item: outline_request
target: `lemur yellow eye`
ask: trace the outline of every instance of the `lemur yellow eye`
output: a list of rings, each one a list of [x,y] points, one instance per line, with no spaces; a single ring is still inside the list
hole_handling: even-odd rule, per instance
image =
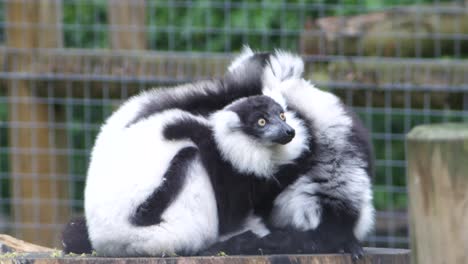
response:
[[[266,120],[262,118],[261,117],[258,121],[258,125],[262,126],[262,127],[266,125]]]
[[[281,113],[280,115],[280,119],[284,121],[286,120],[286,117],[284,113]]]

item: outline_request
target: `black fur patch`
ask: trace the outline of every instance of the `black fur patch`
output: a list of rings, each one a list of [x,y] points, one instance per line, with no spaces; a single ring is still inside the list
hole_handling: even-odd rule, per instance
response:
[[[162,221],[161,216],[163,213],[170,205],[179,193],[184,185],[188,168],[195,158],[198,151],[195,147],[187,147],[180,150],[173,158],[164,176],[164,181],[142,204],[138,206],[134,214],[129,221],[134,225],[139,226],[148,226],[157,224]]]
[[[315,230],[303,231],[292,229],[272,229],[270,234],[261,238],[252,235],[250,231],[240,234],[222,242],[216,244],[201,254],[203,255],[209,255],[216,251],[223,251],[230,255],[246,254],[250,255],[263,254],[305,254],[328,253],[336,253],[343,252],[352,254],[352,258],[358,258],[362,256],[362,249],[353,232],[353,228],[358,217],[355,210],[347,210],[347,208],[342,208],[342,204],[335,204],[333,199],[324,199],[322,202],[322,218],[320,224]],[[340,203],[343,201],[336,201]]]
[[[374,174],[373,149],[372,142],[371,142],[369,133],[357,115],[348,107],[344,106],[345,110],[352,119],[352,124],[351,133],[348,139],[351,144],[357,148],[357,152],[360,154],[362,159],[367,162],[367,166],[364,168],[369,176],[372,178]]]
[[[88,254],[92,253],[92,248],[88,233],[85,217],[81,216],[72,219],[65,227],[62,233],[62,240],[63,250],[65,254],[73,253],[78,254],[84,254],[82,253]]]

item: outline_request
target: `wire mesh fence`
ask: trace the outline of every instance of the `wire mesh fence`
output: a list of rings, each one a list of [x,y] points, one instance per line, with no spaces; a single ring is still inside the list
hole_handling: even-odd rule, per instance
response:
[[[244,43],[264,51],[281,48],[301,53],[306,63],[306,77],[321,87],[337,94],[359,114],[372,133],[376,160],[376,175],[374,179],[374,202],[378,210],[376,230],[365,241],[370,246],[409,247],[404,136],[415,125],[425,123],[468,121],[468,3],[464,1],[397,0],[285,1],[158,1],[2,0],[0,4],[0,58],[3,63],[0,73],[0,231],[41,244],[59,246],[59,231],[71,215],[81,213],[83,209],[83,191],[89,154],[100,125],[122,101],[141,90],[222,76],[228,62]]]

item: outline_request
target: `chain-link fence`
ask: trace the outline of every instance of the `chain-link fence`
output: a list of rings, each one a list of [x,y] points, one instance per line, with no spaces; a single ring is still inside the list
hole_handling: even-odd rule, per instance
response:
[[[306,63],[306,77],[322,88],[335,92],[360,115],[372,133],[376,159],[376,175],[374,179],[374,201],[378,211],[376,228],[366,241],[369,246],[408,247],[408,226],[404,135],[416,124],[468,120],[468,1],[406,0],[274,1],[142,1],[0,0],[0,58],[2,65],[0,72],[0,231],[42,244],[58,246],[59,230],[72,214],[80,214],[83,209],[83,190],[90,151],[100,125],[123,100],[143,89],[221,76],[230,58],[245,43],[260,51],[281,48],[301,53]]]

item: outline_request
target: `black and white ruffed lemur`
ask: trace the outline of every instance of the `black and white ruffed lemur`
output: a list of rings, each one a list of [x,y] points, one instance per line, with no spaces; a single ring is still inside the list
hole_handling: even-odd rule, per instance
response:
[[[100,254],[111,256],[129,256],[173,254],[211,254],[219,250],[234,254],[277,253],[303,253],[350,252],[355,258],[363,254],[359,243],[373,226],[374,212],[372,201],[370,176],[372,171],[371,148],[366,131],[360,122],[333,94],[319,90],[302,78],[303,62],[299,57],[279,50],[271,54],[255,53],[246,48],[241,55],[232,63],[224,79],[187,85],[177,88],[148,91],[133,97],[108,119],[101,129],[92,152],[86,183],[85,198],[86,225],[92,247]],[[65,249],[71,251],[77,245],[70,239],[72,231],[64,239]],[[270,125],[277,128],[276,134],[265,132]]]

